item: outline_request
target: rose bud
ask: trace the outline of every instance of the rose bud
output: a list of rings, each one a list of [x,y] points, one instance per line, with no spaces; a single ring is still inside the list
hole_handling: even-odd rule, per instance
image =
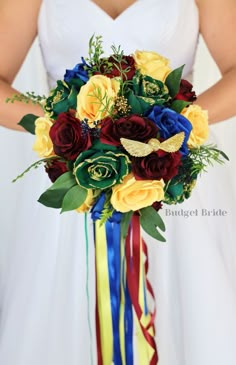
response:
[[[153,203],[152,206],[157,212],[161,209],[162,209],[163,204],[162,203],[161,201],[157,201]]]
[[[59,176],[60,176],[64,173],[68,171],[68,169],[66,163],[58,160],[52,160],[51,162],[46,165],[45,169],[48,174],[49,177],[52,182],[55,182]]]
[[[193,92],[192,89],[193,87],[191,83],[186,80],[182,79],[180,83],[180,87],[178,92],[174,99],[175,100],[182,100],[192,102],[196,100],[197,98],[194,90]]]

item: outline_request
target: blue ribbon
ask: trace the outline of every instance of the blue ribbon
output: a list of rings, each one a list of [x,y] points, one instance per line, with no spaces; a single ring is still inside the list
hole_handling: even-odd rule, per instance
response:
[[[125,295],[125,311],[124,315],[125,337],[125,348],[126,364],[129,365],[133,365],[133,318],[132,305],[128,289],[127,281],[126,283],[123,283]]]
[[[86,249],[86,286],[87,306],[87,314],[89,330],[90,338],[90,353],[91,365],[93,365],[94,361],[93,360],[93,356],[92,345],[93,341],[92,330],[90,314],[90,304],[89,285],[89,247],[88,230],[87,213],[85,213],[84,218],[85,231]]]
[[[106,193],[102,192],[97,200],[91,210],[91,217],[93,221],[97,221],[95,220],[100,219],[102,211],[103,210],[106,198],[105,194]]]
[[[105,224],[107,245],[108,265],[109,282],[111,303],[111,308],[113,331],[113,359],[114,365],[122,365],[122,361],[120,345],[119,327],[120,305],[120,238],[120,223],[122,214],[118,212],[114,212],[111,218],[108,219]],[[101,215],[106,199],[105,193],[101,193],[98,199],[94,205],[92,209],[91,214],[93,221],[101,218]]]
[[[143,278],[143,282],[144,298],[144,314],[147,315],[148,315],[149,312],[147,302],[147,290],[144,276]]]
[[[126,365],[133,365],[133,319],[132,306],[127,284],[126,282],[124,266],[126,260],[122,258],[122,284],[121,282],[121,250],[120,246],[121,242],[121,232],[120,225],[122,214],[115,211],[110,219],[108,219],[105,224],[107,245],[108,265],[109,282],[111,303],[111,307],[113,331],[113,359],[114,365],[122,365],[122,361],[120,341],[119,331],[120,309],[121,283],[123,286],[125,295],[125,310],[124,317],[125,339],[125,349]],[[106,198],[105,193],[101,193],[98,199],[92,209],[91,214],[93,221],[101,218],[101,214],[105,203]]]
[[[120,275],[121,275],[120,238],[120,224],[122,213],[114,212],[111,218],[109,218],[106,222],[107,249],[108,255],[108,261],[109,283],[110,287],[111,309],[112,313],[113,333],[113,359],[114,365],[122,365],[122,361],[120,344],[119,327],[120,305],[120,290],[121,280]]]

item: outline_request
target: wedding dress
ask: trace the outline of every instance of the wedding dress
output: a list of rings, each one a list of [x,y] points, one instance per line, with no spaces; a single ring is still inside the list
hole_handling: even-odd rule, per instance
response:
[[[15,238],[9,246],[0,283],[1,296],[0,301],[0,364],[5,365],[90,365],[91,349],[95,360],[94,291],[94,251],[91,237],[88,258],[86,256],[83,216],[73,212],[60,215],[58,211],[47,208],[37,203],[37,197],[51,184],[41,169],[33,172],[17,183],[23,188],[17,200],[17,219],[12,225],[12,234]],[[218,166],[200,178],[191,198],[182,205],[171,207],[165,206],[161,213],[166,223],[167,244],[159,243],[146,237],[149,246],[150,268],[149,277],[155,291],[157,306],[156,333],[160,361],[159,365],[234,365],[236,357],[236,289],[235,279],[236,269],[236,255],[233,237],[233,210],[235,198],[232,193],[230,166]],[[103,36],[105,50],[108,55],[112,44],[121,45],[127,55],[137,49],[155,51],[170,59],[173,68],[185,64],[184,76],[190,78],[198,39],[198,13],[194,0],[138,0],[114,20],[90,0],[43,0],[38,23],[39,39],[50,86],[63,77],[66,68],[71,68],[80,61],[80,57],[87,55],[89,38],[95,33]],[[226,216],[213,214],[213,209],[227,211]],[[23,203],[27,208],[27,214],[21,215],[20,208]],[[197,216],[183,217],[192,210]],[[218,143],[217,137],[213,134],[210,139]],[[89,314],[92,330],[92,336],[88,324]],[[170,216],[169,207],[175,214]],[[89,288],[86,279],[89,274]]]

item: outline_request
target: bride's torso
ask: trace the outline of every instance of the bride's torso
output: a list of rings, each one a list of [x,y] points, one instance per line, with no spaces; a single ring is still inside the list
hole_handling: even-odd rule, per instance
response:
[[[91,0],[43,0],[38,21],[38,30],[39,40],[50,84],[54,84],[56,80],[63,77],[66,68],[70,68],[80,61],[81,56],[87,56],[88,50],[88,40],[94,34],[103,36],[104,49],[107,54],[111,53],[110,48],[111,44],[120,45],[126,54],[130,54],[137,49],[155,51],[170,59],[173,69],[185,63],[184,76],[190,75],[192,69],[198,37],[198,11],[194,0],[138,0],[125,10],[114,20],[110,16]]]

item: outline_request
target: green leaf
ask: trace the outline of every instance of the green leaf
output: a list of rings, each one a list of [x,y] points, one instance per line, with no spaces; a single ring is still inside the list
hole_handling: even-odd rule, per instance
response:
[[[79,92],[80,88],[84,85],[84,83],[81,79],[77,78],[73,78],[73,80],[72,78],[68,84],[75,87],[77,91],[78,90]]]
[[[61,213],[68,211],[74,210],[78,208],[85,202],[88,192],[88,190],[83,188],[78,185],[75,186],[73,186],[65,195],[62,204],[62,208]]]
[[[55,208],[61,208],[64,197],[67,191],[67,190],[60,189],[56,190],[52,190],[49,188],[39,197],[38,202],[48,207]]]
[[[58,190],[65,189],[69,190],[72,186],[76,185],[75,177],[71,171],[69,171],[63,174],[58,178],[57,179],[51,187],[50,189],[53,190]]]
[[[165,83],[169,90],[169,92],[172,98],[177,94],[179,90],[180,84],[181,79],[184,66],[184,65],[172,71],[167,77],[165,81]]]
[[[56,180],[52,186],[48,189],[39,197],[38,202],[48,207],[57,208],[61,208],[64,197],[70,188],[77,184],[76,183],[75,179],[73,174],[70,171],[63,174]]]
[[[159,214],[154,208],[150,206],[150,207],[143,208],[141,211],[141,215],[145,215],[148,219],[152,220],[158,228],[160,228],[164,233],[165,229],[165,225],[164,222]]]
[[[138,114],[142,114],[142,108],[137,98],[132,91],[130,91],[127,96],[129,106],[131,107],[131,113],[136,114],[136,113]]]
[[[160,230],[165,231],[165,226],[163,221],[159,214],[155,209],[151,207],[147,207],[140,210],[141,215],[140,218],[140,222],[142,227],[147,234],[160,241],[165,242],[166,240],[160,233],[157,228],[157,226]]]
[[[174,100],[170,107],[170,108],[178,113],[182,113],[181,112],[184,108],[190,104],[192,103],[187,101],[181,100]]]
[[[122,215],[121,226],[121,238],[125,239],[126,238],[128,229],[130,222],[133,212],[131,211],[127,213],[125,213]]]
[[[32,134],[35,134],[35,121],[38,117],[38,116],[31,114],[27,114],[22,118],[18,124],[19,125],[23,127],[24,129]]]
[[[99,151],[119,151],[116,146],[111,145],[102,143],[99,139],[95,139],[95,141],[93,143],[91,148],[89,149],[93,149]]]
[[[131,90],[126,96],[128,100],[128,103],[131,108],[131,113],[134,114],[138,114],[143,115],[150,107],[153,103],[153,100],[152,103],[148,103],[148,102],[144,100],[144,98],[134,95],[134,94]]]

